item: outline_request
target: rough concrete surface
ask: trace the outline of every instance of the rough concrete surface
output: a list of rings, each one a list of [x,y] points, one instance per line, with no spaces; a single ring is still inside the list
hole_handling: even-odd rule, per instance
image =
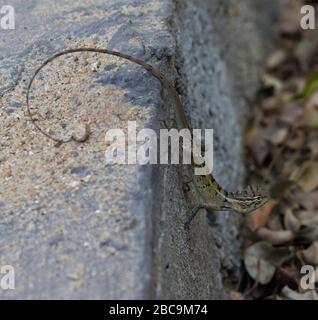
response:
[[[63,138],[79,125],[90,123],[91,133],[89,140],[82,144],[72,142],[59,147],[35,130],[27,116],[25,102],[26,86],[34,70],[48,57],[63,49],[84,46],[93,46],[121,51],[144,60],[158,67],[172,79],[176,79],[192,124],[196,127],[214,128],[218,133],[215,138],[215,173],[223,186],[236,189],[242,179],[240,156],[240,114],[245,107],[243,98],[255,90],[258,68],[250,68],[262,59],[264,50],[261,34],[256,33],[257,26],[245,22],[259,14],[252,1],[246,0],[242,8],[234,1],[217,1],[125,0],[63,1],[9,0],[16,11],[16,30],[0,30],[0,130],[1,134],[0,151],[0,266],[10,264],[15,268],[16,290],[0,291],[0,299],[108,299],[169,298],[225,298],[221,270],[232,270],[238,267],[237,231],[228,214],[216,218],[212,228],[207,225],[201,214],[188,233],[183,227],[189,209],[182,190],[178,166],[164,166],[106,165],[104,153],[107,146],[104,138],[107,128],[127,128],[127,121],[136,119],[138,128],[149,127],[158,128],[160,119],[167,118],[169,99],[161,90],[159,82],[140,67],[117,58],[91,53],[69,55],[61,57],[45,67],[37,77],[31,92],[32,112],[41,126],[49,133]],[[251,31],[253,36],[245,36],[241,42],[223,31],[233,22],[241,35]],[[262,13],[264,29],[270,24],[269,14]],[[234,81],[244,68],[248,71],[243,81]],[[255,47],[249,47],[249,41],[255,41]],[[234,17],[229,13],[236,8]]]
[[[177,41],[176,62],[179,74],[178,89],[181,93],[193,128],[214,129],[214,151],[213,174],[221,185],[229,190],[236,191],[242,188],[244,174],[241,158],[241,131],[248,108],[246,98],[251,98],[257,88],[261,66],[271,42],[271,30],[277,12],[275,1],[221,1],[182,1],[176,1],[175,14],[172,20],[172,29]],[[185,233],[182,228],[183,218],[189,211],[188,205],[183,201],[184,197],[180,187],[181,183],[168,170],[163,181],[164,192],[161,210],[164,223],[155,223],[160,229],[157,234],[157,260],[157,296],[172,298],[187,298],[222,299],[226,297],[222,279],[227,279],[229,275],[239,278],[240,263],[239,252],[240,245],[238,228],[241,219],[237,214],[221,212],[209,217],[210,227],[206,228],[207,220],[203,213],[198,215],[192,226],[190,234]],[[171,198],[171,190],[175,191]]]

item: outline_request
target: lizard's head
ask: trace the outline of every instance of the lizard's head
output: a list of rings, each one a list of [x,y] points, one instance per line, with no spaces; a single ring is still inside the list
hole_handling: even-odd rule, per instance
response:
[[[231,198],[229,202],[230,202],[230,207],[231,209],[243,214],[247,214],[257,209],[265,204],[269,199],[267,196],[262,195],[244,196],[240,194],[241,195],[235,195],[235,197]]]

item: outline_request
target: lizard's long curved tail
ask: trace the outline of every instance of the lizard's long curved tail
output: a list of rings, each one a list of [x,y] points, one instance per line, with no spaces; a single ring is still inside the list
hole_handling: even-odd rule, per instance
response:
[[[59,57],[68,54],[80,52],[94,52],[99,53],[106,54],[119,57],[127,60],[137,64],[141,66],[160,81],[163,87],[170,93],[174,100],[175,105],[177,114],[177,123],[180,130],[185,128],[190,129],[182,104],[179,96],[176,90],[171,82],[168,78],[164,76],[160,70],[141,60],[126,54],[112,50],[95,48],[75,48],[73,49],[69,49],[58,53],[49,58],[38,67],[31,78],[27,88],[26,101],[28,114],[34,126],[44,135],[48,138],[58,143],[63,143],[68,142],[71,140],[77,140],[72,137],[68,140],[64,141],[65,140],[58,139],[49,134],[37,124],[32,115],[30,108],[30,90],[32,86],[34,80],[37,75],[41,70],[41,69],[54,60]]]

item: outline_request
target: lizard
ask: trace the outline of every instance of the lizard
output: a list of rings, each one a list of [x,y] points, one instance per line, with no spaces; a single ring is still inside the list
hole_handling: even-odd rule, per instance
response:
[[[30,108],[30,90],[33,82],[36,76],[43,67],[55,59],[63,55],[80,52],[92,52],[106,54],[119,57],[141,66],[153,76],[159,80],[163,88],[166,89],[173,99],[176,115],[176,123],[179,130],[188,129],[192,134],[192,129],[189,124],[185,111],[178,93],[171,81],[157,68],[144,61],[127,54],[107,49],[83,47],[65,50],[57,53],[45,61],[37,68],[29,82],[27,89],[26,99],[27,111],[33,125],[44,135],[48,138],[56,142],[58,145],[72,141],[80,142],[84,142],[88,139],[90,134],[88,125],[85,128],[85,133],[81,136],[72,135],[68,140],[62,140],[50,135],[38,125],[32,115]],[[193,207],[186,226],[188,227],[195,216],[200,209],[205,209],[208,211],[220,211],[224,210],[229,211],[235,211],[242,214],[247,214],[262,206],[268,201],[268,197],[264,195],[254,193],[250,195],[241,192],[231,193],[222,188],[212,174],[198,175],[193,174],[192,180],[195,190],[199,195],[200,199],[199,204]],[[197,167],[203,166],[195,163],[192,155],[192,166]],[[191,133],[192,141],[193,143],[193,136]]]

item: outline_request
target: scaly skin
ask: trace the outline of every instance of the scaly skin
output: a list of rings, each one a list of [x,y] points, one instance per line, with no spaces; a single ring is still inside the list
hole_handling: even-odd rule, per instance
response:
[[[193,182],[196,190],[199,194],[203,201],[200,205],[196,206],[192,211],[189,223],[195,215],[199,209],[204,208],[208,210],[230,210],[245,214],[255,210],[267,202],[267,197],[260,195],[246,196],[236,193],[232,194],[223,189],[214,178],[212,174],[207,175],[193,175]],[[162,85],[170,94],[174,101],[177,125],[179,130],[184,129],[188,129],[192,132],[186,117],[186,115],[179,96],[171,81],[164,76],[160,70],[141,60],[126,54],[106,49],[90,48],[76,48],[60,52],[54,55],[43,63],[35,72],[29,83],[27,90],[27,109],[29,117],[36,128],[44,135],[48,138],[60,144],[72,141],[83,142],[87,140],[89,136],[89,128],[86,128],[86,131],[82,137],[77,137],[73,136],[68,140],[61,140],[54,137],[45,132],[36,122],[32,116],[29,105],[29,93],[34,79],[42,68],[56,58],[67,54],[79,52],[94,52],[116,56],[140,65],[160,81]],[[192,156],[192,164],[194,167],[201,167],[195,164]]]

